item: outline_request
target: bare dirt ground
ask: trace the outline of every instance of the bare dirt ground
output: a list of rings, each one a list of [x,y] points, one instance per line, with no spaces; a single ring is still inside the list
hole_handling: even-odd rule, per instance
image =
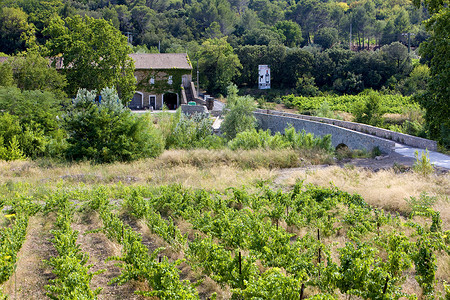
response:
[[[15,274],[13,274],[9,280],[4,286],[4,292],[9,295],[13,299],[46,299],[44,286],[48,284],[48,280],[54,277],[50,269],[43,261],[48,259],[56,254],[56,250],[54,249],[50,240],[52,236],[48,231],[51,227],[52,223],[51,219],[39,217],[31,217],[29,221],[27,237],[18,255],[18,260]]]

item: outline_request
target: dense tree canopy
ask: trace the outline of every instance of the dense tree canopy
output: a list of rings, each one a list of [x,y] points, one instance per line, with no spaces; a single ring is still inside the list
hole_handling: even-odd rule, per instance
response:
[[[450,89],[449,85],[450,79],[450,10],[448,1],[443,1],[429,0],[423,3],[428,8],[430,12],[434,13],[430,20],[426,21],[427,29],[431,35],[429,39],[421,45],[420,53],[428,60],[430,67],[430,75],[429,86],[426,92],[417,97],[418,101],[426,110],[426,119],[431,136],[435,138],[439,138],[442,143],[448,147],[450,146]],[[416,5],[421,3],[415,0]]]
[[[224,37],[220,39],[208,39],[203,43],[199,61],[199,68],[202,75],[202,81],[206,83],[208,90],[214,92],[219,92],[224,94],[228,85],[234,77],[239,74],[239,70],[242,66],[237,55],[232,51],[234,50]]]
[[[83,17],[75,16],[63,20],[59,18],[53,19],[44,32],[51,38],[45,43],[50,56],[56,57],[61,56],[63,65],[62,72],[67,75],[68,85],[67,91],[69,95],[74,95],[79,88],[83,88],[100,90],[108,86],[115,86],[124,101],[128,101],[132,96],[134,92],[134,64],[132,60],[128,55],[131,51],[126,39],[122,34],[107,21],[100,19],[98,20],[87,16]]]

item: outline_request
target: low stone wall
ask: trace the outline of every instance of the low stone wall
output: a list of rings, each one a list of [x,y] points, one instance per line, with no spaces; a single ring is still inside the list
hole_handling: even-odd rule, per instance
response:
[[[264,110],[260,110],[253,112],[262,129],[266,130],[269,129],[273,132],[284,132],[284,129],[291,125],[298,131],[304,130],[318,136],[323,136],[331,133],[333,147],[336,147],[341,144],[344,144],[351,149],[363,149],[370,151],[377,146],[383,153],[391,153],[395,146],[395,142],[367,134],[339,127],[334,125],[282,115],[274,114],[270,114],[259,112]]]
[[[181,109],[182,113],[183,113],[190,116],[191,115],[198,113],[199,114],[205,114],[209,115],[208,111],[206,107],[207,106],[199,105],[181,105]]]
[[[269,110],[265,110],[258,109],[256,112],[268,114],[278,116],[288,117],[312,121],[334,125],[344,128],[376,136],[382,138],[391,140],[395,142],[414,147],[423,149],[427,149],[433,151],[437,150],[437,142],[435,141],[413,136],[375,127],[369,125],[351,122],[332,119],[296,114],[287,113],[278,111]]]

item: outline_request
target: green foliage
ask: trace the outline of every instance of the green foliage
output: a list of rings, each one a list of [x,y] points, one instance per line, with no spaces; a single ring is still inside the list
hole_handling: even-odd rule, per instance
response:
[[[338,42],[338,30],[335,28],[325,27],[321,27],[314,36],[314,42],[315,44],[319,44],[321,46],[325,49],[331,48],[332,46]]]
[[[264,131],[262,130],[256,131],[256,129],[249,130],[238,133],[235,138],[229,141],[228,145],[232,150],[236,150],[240,149],[244,150],[248,150],[261,148],[272,149],[272,150],[289,148],[296,149],[322,149],[326,151],[330,151],[333,149],[331,143],[331,136],[327,135],[323,137],[316,137],[312,134],[304,131],[298,132],[291,126],[285,129],[284,135],[277,133],[272,136],[270,130]]]
[[[199,114],[195,114],[189,117],[181,113],[176,115],[178,119],[173,129],[173,130],[167,138],[166,147],[167,148],[189,149],[198,148],[217,149],[222,147],[223,143],[221,138],[213,134],[212,127],[212,120],[207,115]]]
[[[13,72],[12,68],[9,64],[5,63],[0,63],[0,87],[6,87],[13,86],[14,82],[13,76]]]
[[[199,69],[202,76],[202,82],[204,82],[208,91],[217,92],[224,94],[228,86],[234,77],[239,74],[239,70],[242,66],[237,55],[235,55],[231,46],[225,38],[215,39],[207,39],[202,45],[201,51],[199,55]]]
[[[68,83],[67,94],[74,96],[79,88],[99,91],[107,87],[115,86],[124,104],[132,98],[135,89],[134,64],[132,60],[128,55],[131,51],[124,36],[108,22],[101,19],[97,20],[88,16],[82,17],[78,15],[64,19],[58,18],[52,19],[44,33],[50,37],[45,46],[48,50],[48,56],[61,56],[63,65],[62,72],[66,74]]]
[[[96,93],[83,90],[79,91],[69,111],[63,118],[63,124],[68,134],[66,155],[70,159],[78,160],[83,159],[91,159],[98,162],[129,161],[145,157],[153,157],[157,156],[161,153],[164,146],[161,133],[154,128],[150,122],[144,117],[134,115],[127,109],[123,107],[116,93],[110,89],[104,89],[100,92],[104,97],[102,102],[98,104],[94,101]]]
[[[156,259],[162,248],[158,248],[149,255],[147,247],[142,244],[142,237],[131,228],[123,223],[118,216],[112,213],[107,196],[104,190],[100,189],[94,192],[93,200],[89,202],[89,207],[95,210],[99,213],[103,223],[103,232],[111,239],[122,245],[122,256],[110,257],[109,260],[115,260],[121,262],[118,264],[122,269],[122,273],[117,277],[111,280],[111,283],[123,284],[130,280],[137,280],[141,279],[147,283],[151,291],[137,291],[134,293],[152,297],[157,297],[163,299],[199,299],[197,292],[188,281],[180,281],[179,271],[176,266],[181,263],[180,259],[171,264],[165,256],[161,262],[157,262]]]
[[[79,297],[83,299],[96,299],[102,288],[98,288],[94,291],[90,289],[90,282],[95,275],[105,271],[101,270],[94,273],[88,272],[92,265],[86,265],[90,256],[80,251],[80,246],[77,242],[78,232],[73,230],[71,227],[74,211],[74,205],[69,200],[67,194],[56,193],[49,198],[45,208],[47,213],[50,211],[56,211],[56,216],[55,229],[51,231],[53,237],[52,242],[57,252],[58,256],[50,258],[46,263],[52,267],[52,273],[57,277],[49,280],[50,284],[45,286],[47,290],[47,295],[52,299],[66,299],[75,297]]]
[[[385,112],[383,108],[381,97],[376,92],[369,92],[368,99],[364,102],[355,103],[354,106],[353,114],[355,118],[354,121],[360,123],[368,124],[374,126],[381,126],[383,123],[383,119],[382,117]]]
[[[243,290],[235,290],[234,293],[246,299],[295,299],[300,297],[300,291],[302,282],[302,278],[297,278],[293,276],[288,276],[282,272],[279,268],[271,268],[257,278],[250,280],[250,284]]]
[[[430,161],[429,156],[428,150],[424,151],[421,152],[421,156],[419,158],[419,152],[416,150],[414,154],[416,160],[413,166],[413,170],[417,173],[422,175],[425,176],[432,174],[434,172],[434,168]]]
[[[8,161],[15,160],[24,160],[25,156],[23,152],[20,148],[16,136],[13,136],[11,140],[10,141],[10,145],[7,147],[2,146],[2,139],[0,136],[0,160],[4,160]]]
[[[331,110],[336,111],[352,112],[356,103],[363,103],[368,101],[371,94],[363,93],[357,95],[330,96],[326,97],[325,96],[317,97],[297,97],[293,95],[283,96],[282,100],[285,105],[291,108],[296,108],[300,111],[306,111],[317,110],[321,107],[322,103],[327,102]],[[418,105],[412,101],[411,97],[404,97],[400,95],[386,95],[379,93],[377,94],[380,99],[382,110],[386,113],[402,113],[406,108],[417,109]]]
[[[0,284],[1,284],[8,280],[15,270],[16,269],[17,255],[25,240],[29,217],[37,212],[38,208],[27,198],[20,196],[15,199],[6,203],[11,205],[11,209],[4,210],[0,213],[0,217],[4,217],[8,220],[9,226],[3,227],[0,228]]]
[[[302,75],[304,76],[298,78],[296,85],[296,89],[298,94],[305,97],[313,97],[318,95],[319,94],[319,90],[315,83],[315,78],[313,77],[309,77],[305,75]]]
[[[121,245],[121,255],[107,259],[117,261],[122,272],[109,283],[123,284],[131,280],[140,281],[139,286],[146,285],[145,291],[135,291],[136,294],[165,299],[198,299],[199,295],[192,283],[180,280],[179,260],[172,262],[162,255],[162,247],[150,252],[140,235],[124,222],[118,212],[143,220],[151,232],[161,237],[171,249],[184,254],[185,261],[199,277],[207,276],[222,287],[230,289],[233,298],[258,299],[298,298],[303,289],[313,299],[333,299],[333,295],[356,296],[367,299],[384,299],[415,298],[402,292],[405,277],[414,272],[425,296],[432,296],[435,292],[437,251],[448,251],[448,232],[443,232],[439,214],[429,209],[416,209],[415,218],[404,223],[402,219],[380,209],[372,209],[360,195],[351,195],[334,187],[326,188],[310,185],[304,186],[300,180],[291,191],[274,190],[262,184],[250,189],[230,188],[223,193],[185,188],[180,185],[156,187],[148,186],[134,186],[98,187],[93,190],[65,188],[45,196],[44,213],[56,212],[56,217],[53,243],[59,255],[49,260],[57,276],[46,289],[55,298],[72,297],[71,291],[91,300],[97,291],[88,290],[88,283],[96,273],[89,273],[88,256],[81,252],[76,242],[78,233],[72,230],[70,225],[75,209],[72,199],[89,213],[97,212],[103,225],[101,231],[112,241]],[[27,200],[18,202],[14,199],[0,200],[0,206],[9,206],[14,201],[21,204],[7,214],[23,211],[32,214],[39,208]],[[433,219],[430,228],[425,228],[413,221],[422,217]],[[400,232],[404,225],[419,229],[416,233]],[[327,242],[334,237],[338,237],[345,243],[338,245]],[[116,207],[112,199],[124,199],[121,207]],[[291,231],[295,228],[304,233],[300,237]],[[10,219],[8,226],[1,229],[14,227],[14,219]],[[431,200],[419,200],[428,206]]]
[[[57,116],[60,112],[63,101],[50,92],[46,91],[33,90],[31,91],[21,91],[20,89],[13,87],[7,88],[0,88],[0,109],[18,117],[21,125],[27,125],[31,127],[35,126],[41,129],[46,133],[50,133],[58,128],[58,123]]]
[[[14,54],[26,50],[26,48],[35,44],[35,28],[32,24],[28,23],[28,14],[24,12],[21,8],[14,7],[2,6],[0,13],[0,51],[9,54]]]
[[[433,251],[433,247],[429,240],[425,237],[419,239],[416,243],[416,252],[413,258],[414,260],[416,271],[416,279],[421,287],[424,295],[433,295],[434,286],[435,282],[435,274],[437,269],[436,262],[436,256]]]
[[[416,99],[426,111],[425,118],[429,132],[431,137],[439,140],[443,145],[448,147],[450,144],[450,117],[450,96],[448,86],[448,82],[450,81],[449,62],[450,57],[448,43],[448,37],[450,33],[450,9],[447,2],[435,1],[426,1],[425,6],[429,7],[435,14],[426,23],[427,31],[431,33],[431,37],[421,45],[420,52],[429,62],[431,76],[427,90],[424,93],[417,95]],[[418,5],[418,1],[414,2]]]
[[[66,95],[63,89],[68,85],[64,75],[59,73],[56,69],[49,66],[49,60],[43,57],[37,52],[29,51],[27,53],[13,57],[11,57],[7,60],[6,64],[10,65],[13,71],[14,82],[16,86],[22,90],[38,90],[42,92],[48,91],[56,95],[56,98],[63,99]]]
[[[227,101],[226,109],[227,109],[224,120],[221,125],[221,128],[227,139],[231,139],[235,138],[238,133],[255,128],[256,124],[256,120],[252,113],[256,107],[255,102],[253,98],[249,96],[237,96],[238,91],[237,87],[233,85],[228,86]]]
[[[274,29],[284,37],[284,39],[283,43],[288,47],[294,47],[300,44],[303,40],[300,26],[296,23],[291,21],[279,21],[274,25]]]
[[[262,148],[271,149],[282,149],[291,146],[285,141],[280,133],[276,133],[275,135],[271,135],[270,129],[266,131],[253,129],[252,130],[244,131],[237,134],[235,138],[229,141],[228,146],[233,150],[241,149],[246,150]]]

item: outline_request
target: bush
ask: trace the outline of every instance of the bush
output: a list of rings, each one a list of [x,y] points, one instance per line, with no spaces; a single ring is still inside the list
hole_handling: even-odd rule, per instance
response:
[[[176,119],[178,120],[175,125],[172,132],[167,138],[166,148],[189,149],[199,148],[218,149],[223,147],[223,142],[221,138],[213,134],[212,127],[212,121],[206,114],[195,114],[190,117],[178,112]]]
[[[384,109],[381,102],[381,98],[378,94],[374,92],[370,92],[367,101],[355,103],[354,108],[353,114],[355,117],[354,121],[360,123],[368,124],[374,126],[378,126],[382,125],[383,121],[382,117],[384,113]]]
[[[19,147],[19,144],[16,138],[16,136],[13,136],[10,142],[8,147],[6,147],[2,146],[3,142],[2,137],[0,137],[0,160],[4,160],[8,161],[15,160],[21,160],[25,159],[25,156],[23,152]]]
[[[331,142],[331,136],[327,135],[323,137],[316,137],[312,134],[304,131],[298,132],[291,126],[285,129],[284,135],[277,133],[272,136],[270,130],[265,131],[261,130],[257,131],[254,129],[238,133],[236,137],[227,144],[233,150],[241,149],[248,150],[261,148],[272,149],[272,150],[289,148],[297,150],[304,149],[322,149],[328,151],[332,151],[333,149]]]
[[[413,166],[413,168],[414,172],[418,173],[424,176],[430,175],[434,172],[434,168],[430,161],[429,156],[428,149],[424,152],[422,151],[420,158],[419,155],[418,151],[415,151],[415,157],[416,161]]]
[[[237,96],[238,90],[235,85],[231,85],[228,87],[227,108],[228,110],[225,115],[225,118],[221,126],[221,128],[226,138],[231,140],[231,139],[235,138],[238,133],[255,128],[256,124],[256,120],[253,114],[253,112],[256,108],[254,99],[249,96]]]
[[[84,89],[79,90],[68,113],[64,117],[64,126],[68,134],[66,156],[70,159],[76,160],[85,159],[89,159],[99,162],[128,161],[148,157],[156,157],[162,152],[164,145],[162,134],[153,127],[151,122],[147,122],[145,117],[133,115],[129,109],[123,107],[115,90],[110,88],[106,88],[101,91],[102,99],[101,103],[95,103],[96,91],[90,92]]]

